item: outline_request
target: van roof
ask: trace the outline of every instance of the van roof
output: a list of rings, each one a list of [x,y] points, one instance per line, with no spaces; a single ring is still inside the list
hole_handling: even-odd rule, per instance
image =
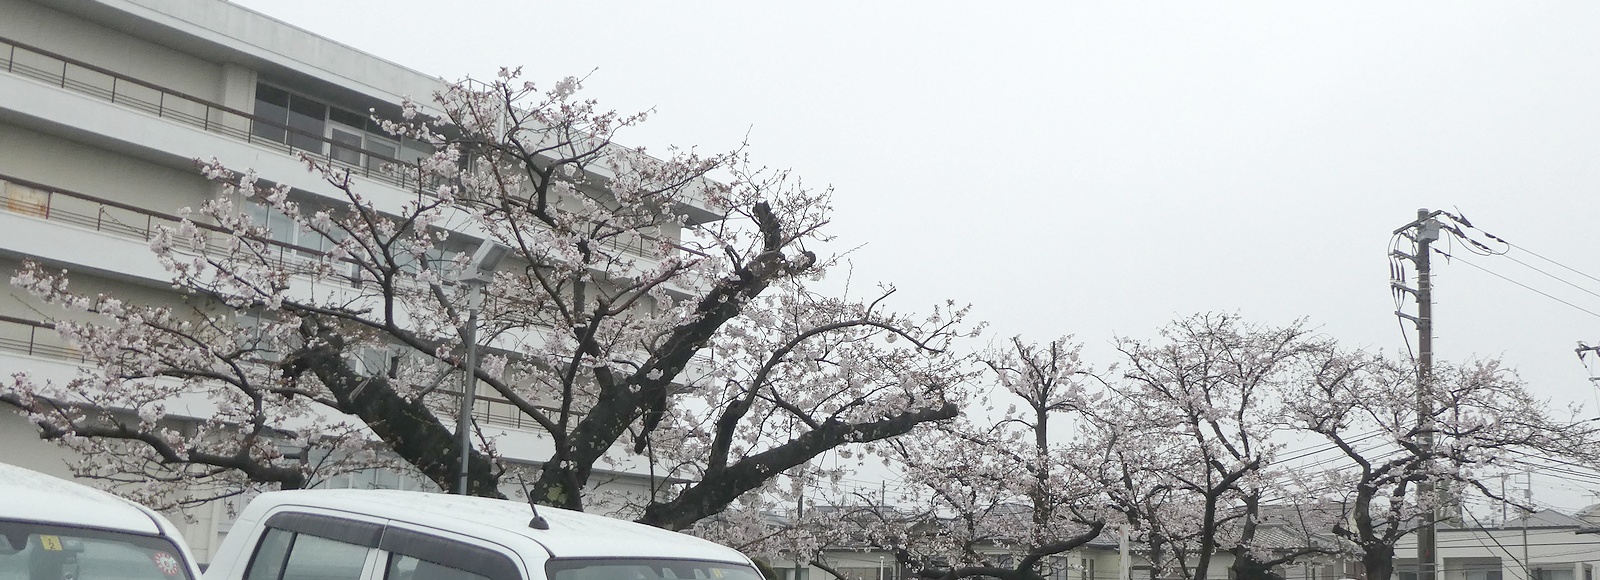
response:
[[[301,490],[264,493],[253,500],[249,507],[252,512],[259,507],[265,511],[277,506],[304,506],[362,514],[489,539],[506,534],[522,537],[540,544],[553,558],[584,558],[617,557],[696,559],[747,564],[748,558],[735,550],[703,539],[650,526],[603,516],[543,506],[538,511],[549,523],[548,531],[529,528],[532,511],[527,503],[507,500],[415,491],[338,489],[334,490]]]
[[[106,529],[152,535],[163,532],[152,515],[143,508],[129,501],[87,486],[17,466],[0,463],[0,518]]]

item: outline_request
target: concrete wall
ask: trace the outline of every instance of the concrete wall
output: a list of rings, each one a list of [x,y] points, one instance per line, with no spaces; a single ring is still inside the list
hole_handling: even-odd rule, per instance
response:
[[[428,103],[434,91],[443,88],[438,78],[380,58],[242,7],[221,0],[102,0],[103,4],[144,15],[179,21],[189,30],[210,32],[245,45],[242,52],[259,56],[269,56],[278,61],[291,60],[299,63],[289,65],[292,69],[341,86],[357,89],[386,101],[395,102],[408,95]]]
[[[176,168],[16,126],[0,123],[0,173],[87,195],[136,206],[171,215],[182,207],[196,207],[216,194],[217,186],[209,182],[193,167]]]
[[[7,16],[0,19],[0,35],[59,54],[210,101],[221,100],[222,74],[220,64],[139,39],[126,33],[25,0],[0,0],[0,13]]]

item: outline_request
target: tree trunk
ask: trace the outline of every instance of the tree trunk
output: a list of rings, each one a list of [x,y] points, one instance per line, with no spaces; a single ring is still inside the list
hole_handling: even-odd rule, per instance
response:
[[[1161,561],[1165,550],[1165,545],[1162,536],[1158,533],[1152,530],[1149,534],[1149,560],[1150,566],[1148,572],[1149,576],[1149,580],[1160,580]]]
[[[786,443],[747,457],[715,473],[709,473],[668,502],[654,502],[647,507],[638,522],[671,530],[683,530],[701,519],[719,513],[743,494],[755,489],[770,478],[770,474],[783,472],[834,448],[853,443],[867,443],[901,435],[922,424],[954,418],[960,411],[955,404],[947,402],[937,407],[913,410],[872,422],[848,423],[829,420],[813,431],[807,432]]]
[[[1284,580],[1283,576],[1249,555],[1242,549],[1234,549],[1234,561],[1231,566],[1232,574],[1232,580]]]
[[[394,452],[417,469],[442,489],[458,491],[461,448],[459,438],[420,400],[409,400],[399,395],[383,376],[364,376],[352,370],[344,358],[345,340],[338,324],[329,324],[315,316],[305,316],[300,330],[310,347],[292,353],[279,365],[287,375],[312,374],[330,390],[341,410],[357,416]],[[468,494],[489,497],[503,497],[498,488],[498,478],[488,457],[474,450],[469,459]]]
[[[1369,544],[1363,547],[1362,563],[1365,574],[1365,580],[1389,580],[1393,573],[1394,548],[1390,545],[1384,544]]]

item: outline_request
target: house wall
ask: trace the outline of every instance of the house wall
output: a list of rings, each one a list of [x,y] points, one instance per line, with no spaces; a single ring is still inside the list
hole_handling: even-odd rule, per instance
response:
[[[1438,550],[1440,558],[1440,580],[1593,580],[1593,570],[1600,565],[1600,536],[1576,533],[1577,527],[1546,528],[1470,529],[1440,529],[1438,535]],[[1399,580],[1412,580],[1416,564],[1415,558],[1396,559],[1396,575]],[[1409,538],[1397,546],[1396,554],[1415,554],[1415,539]]]

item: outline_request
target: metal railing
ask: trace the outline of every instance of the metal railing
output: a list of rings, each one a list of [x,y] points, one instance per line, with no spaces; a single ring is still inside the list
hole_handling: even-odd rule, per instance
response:
[[[181,218],[135,206],[62,189],[0,173],[0,189],[5,192],[0,198],[0,210],[69,224],[122,237],[150,241],[160,226],[176,228],[181,222]],[[328,258],[325,252],[269,239],[255,239],[264,246],[263,258],[270,264],[294,273],[309,273],[314,263]],[[204,232],[206,251],[226,253],[235,234],[224,228],[195,221],[195,226]],[[7,183],[27,187],[27,194]]]
[[[333,166],[349,170],[353,174],[388,183],[404,189],[422,192],[425,180],[419,165],[347,143],[339,143],[325,136],[306,132],[287,125],[183,93],[4,37],[0,37],[0,69],[146,113],[192,126],[212,133],[291,154],[301,151]],[[280,140],[256,135],[256,129],[264,127],[284,134],[286,138]],[[340,153],[356,153],[363,162],[353,163],[337,158]],[[289,144],[299,138],[314,143],[314,149]]]
[[[212,133],[290,154],[304,152],[331,166],[348,170],[354,174],[425,194],[438,183],[436,177],[425,175],[418,165],[348,143],[337,142],[326,136],[311,133],[155,84],[137,79],[88,63],[0,36],[0,69],[163,118],[186,124]],[[658,237],[640,233],[609,238],[603,243],[617,251],[652,258],[662,258]],[[264,127],[286,135],[282,140],[257,135],[257,130]],[[294,146],[295,141],[307,141],[317,144],[312,148]],[[341,158],[345,154],[355,154],[356,163]]]
[[[290,154],[304,152],[331,166],[346,169],[351,173],[421,193],[431,194],[431,187],[438,185],[436,177],[423,174],[420,166],[349,143],[344,143],[190,95],[4,37],[0,35],[0,69],[137,110],[144,113],[186,124],[212,133]],[[617,251],[652,258],[663,257],[658,236],[636,233],[608,238],[603,244]],[[282,140],[257,135],[257,130],[264,127],[286,135]],[[316,144],[314,149],[294,146],[296,140],[308,140]],[[353,163],[340,158],[341,154],[354,154],[359,162]]]
[[[524,430],[543,430],[543,426],[524,413],[508,400],[495,398],[484,398],[481,393],[474,400],[473,419],[482,423]],[[540,406],[542,410],[552,413],[557,412],[557,409]]]
[[[158,226],[177,228],[182,219],[178,217],[115,201],[66,190],[0,173],[0,210],[69,224],[121,237],[149,242],[154,236]],[[298,275],[311,272],[318,262],[331,259],[325,252],[274,240],[257,238],[265,250],[261,255],[269,264]],[[206,251],[225,253],[230,250],[230,239],[236,235],[225,228],[194,221],[194,226],[204,231]],[[547,321],[536,320],[531,323],[543,331],[548,331],[556,327]],[[504,296],[491,298],[495,301],[517,303],[525,301],[515,297]],[[699,364],[712,364],[711,358],[699,352],[694,358]],[[522,418],[514,425],[501,421],[505,425],[522,428]],[[27,188],[27,193],[22,192],[18,185]]]
[[[69,344],[56,333],[53,325],[49,323],[2,315],[0,315],[0,350],[14,353],[82,363],[87,361],[82,352]]]
[[[85,364],[87,359],[80,350],[71,345],[57,334],[52,323],[0,315],[0,351]],[[475,401],[474,417],[484,423],[519,429],[534,430],[543,429],[538,423],[525,415],[507,400],[494,398],[480,398]],[[554,412],[553,408],[545,409]]]

